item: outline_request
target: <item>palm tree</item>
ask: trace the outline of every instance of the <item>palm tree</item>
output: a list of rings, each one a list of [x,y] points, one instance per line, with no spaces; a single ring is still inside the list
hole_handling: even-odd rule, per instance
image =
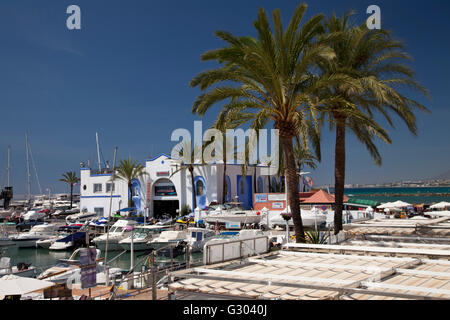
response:
[[[179,155],[179,159],[174,159],[175,162],[177,162],[177,169],[172,173],[170,177],[183,170],[188,170],[190,174],[193,196],[193,210],[197,209],[196,196],[196,189],[194,175],[194,165],[197,161],[196,157],[198,152],[204,148],[199,149],[198,145],[194,145],[193,150],[192,149],[191,141],[186,141],[179,145],[175,151]],[[190,155],[186,154],[190,151]]]
[[[70,207],[72,210],[73,198],[73,189],[74,185],[80,182],[80,179],[77,177],[76,172],[67,172],[63,174],[63,177],[65,178],[58,180],[60,181],[68,183],[70,186]]]
[[[381,165],[381,157],[374,142],[375,136],[387,143],[391,143],[388,133],[373,119],[375,113],[379,112],[392,127],[393,125],[389,112],[396,114],[405,122],[409,130],[416,136],[417,131],[416,120],[414,109],[428,111],[426,107],[400,93],[399,89],[405,86],[428,95],[427,90],[420,85],[414,78],[414,71],[404,64],[410,57],[404,50],[404,45],[400,42],[392,39],[391,32],[384,30],[369,30],[365,25],[352,27],[349,23],[349,18],[353,13],[349,13],[338,19],[334,14],[326,21],[324,25],[330,34],[340,33],[341,37],[331,39],[330,44],[336,54],[336,59],[323,63],[321,67],[326,74],[336,74],[349,77],[348,81],[337,85],[333,85],[322,93],[328,96],[336,96],[343,97],[343,101],[327,105],[326,113],[330,122],[330,128],[336,130],[335,158],[335,193],[336,203],[334,225],[336,235],[342,228],[342,217],[345,177],[346,148],[345,141],[347,128],[353,132],[360,142],[365,145],[377,165]]]
[[[246,115],[254,128],[264,127],[270,122],[278,129],[284,156],[289,195],[297,242],[305,242],[300,210],[297,186],[298,180],[293,149],[293,139],[302,131],[311,133],[314,128],[309,126],[317,114],[318,105],[324,104],[312,94],[323,86],[328,86],[332,83],[344,80],[332,75],[326,78],[316,77],[311,73],[312,67],[320,61],[328,61],[334,57],[334,52],[326,45],[327,37],[319,37],[324,31],[322,24],[323,15],[316,15],[300,26],[307,7],[305,3],[297,7],[287,28],[283,31],[280,10],[273,10],[274,32],[270,26],[266,12],[260,7],[257,19],[254,23],[258,35],[257,39],[249,37],[236,37],[226,31],[219,31],[215,34],[227,43],[226,47],[204,53],[201,58],[206,61],[215,60],[221,64],[220,68],[201,73],[191,81],[191,86],[206,90],[212,86],[209,92],[199,95],[191,111],[202,116],[214,105],[226,101],[230,101],[226,108],[237,110]]]
[[[145,167],[141,164],[137,163],[137,161],[133,161],[129,158],[126,160],[120,160],[119,165],[115,168],[116,172],[113,179],[118,179],[126,182],[127,183],[130,196],[128,200],[128,206],[129,208],[133,207],[133,203],[132,198],[133,196],[132,183],[134,179],[139,179],[149,174],[145,171]]]

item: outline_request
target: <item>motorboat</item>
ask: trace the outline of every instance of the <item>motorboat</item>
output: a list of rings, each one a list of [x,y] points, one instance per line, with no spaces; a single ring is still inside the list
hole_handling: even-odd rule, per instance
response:
[[[71,249],[77,246],[81,246],[86,244],[86,232],[82,231],[80,231],[67,235],[62,238],[58,239],[51,244],[49,248],[49,250],[61,251]]]
[[[60,259],[56,265],[46,270],[36,277],[39,279],[43,279],[57,283],[67,283],[68,280],[72,280],[72,283],[79,283],[81,280],[80,257],[80,251],[85,248],[79,248],[73,252],[71,256],[67,259]],[[97,283],[105,283],[104,267],[103,262],[97,262],[96,266],[97,279]],[[118,268],[108,268],[109,270],[110,279],[122,274],[122,269]],[[97,249],[96,250],[97,261],[101,254],[101,250]]]
[[[53,224],[41,224],[32,227],[30,231],[22,233],[17,236],[13,238],[13,242],[20,248],[36,247],[36,243],[38,240],[47,239],[54,237],[57,229],[57,226]]]
[[[133,220],[127,220],[121,219],[116,222],[110,229],[108,233],[100,235],[92,240],[99,249],[104,250],[106,249],[106,241],[108,238],[108,250],[113,251],[122,250],[122,248],[118,242],[130,236],[131,230],[126,227],[132,226],[136,226],[137,222]]]
[[[66,223],[68,224],[78,222],[84,222],[92,220],[93,218],[97,218],[99,214],[95,213],[75,213],[77,214],[72,214],[66,217]]]
[[[12,208],[10,208],[6,210],[2,209],[0,209],[0,219],[4,219],[12,215],[14,211],[14,209]]]
[[[222,224],[230,223],[244,225],[259,224],[264,216],[264,214],[250,210],[245,210],[238,206],[231,207],[227,206],[219,206],[216,210],[210,211],[207,215],[202,217],[201,219],[208,224],[213,225],[217,223]]]
[[[186,230],[180,231],[168,230],[170,231],[164,231],[157,237],[149,241],[148,240],[148,245],[153,249],[157,250],[170,245],[172,246],[176,246],[181,242],[183,241],[187,241],[187,234]]]
[[[327,213],[321,213],[317,210],[318,211],[310,210],[305,210],[301,209],[301,216],[302,222],[304,227],[313,228],[317,227],[318,228],[326,224],[327,220]],[[277,226],[286,227],[286,220],[282,216],[283,212],[281,212],[269,219],[269,226],[271,229]],[[289,226],[294,226],[292,217],[288,222]]]
[[[193,252],[202,250],[205,243],[213,238],[217,237],[216,233],[210,229],[191,227],[187,230],[188,235],[187,240],[187,242],[190,246],[190,250]]]
[[[22,219],[26,221],[31,220],[40,220],[45,218],[46,216],[46,214],[43,209],[34,209],[29,211],[28,211],[21,216]]]
[[[60,239],[65,238],[65,235],[60,234],[50,238],[38,240],[36,242],[36,246],[45,249],[49,249],[50,246],[56,241]]]
[[[157,225],[149,225],[147,226],[139,226],[134,228],[133,234],[123,240],[119,241],[119,244],[124,250],[131,251],[131,240],[133,240],[133,251],[151,250],[151,246],[147,243],[157,237],[164,231],[166,227]]]
[[[2,276],[9,275],[13,275],[23,277],[32,278],[36,277],[36,268],[32,266],[29,264],[23,263],[19,263],[15,266],[11,265],[11,258],[7,257],[1,257],[0,260],[0,279]]]

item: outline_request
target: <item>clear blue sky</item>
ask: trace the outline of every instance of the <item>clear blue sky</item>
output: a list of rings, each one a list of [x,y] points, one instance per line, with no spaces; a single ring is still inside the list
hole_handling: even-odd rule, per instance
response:
[[[282,0],[230,0],[154,1],[70,0],[1,0],[0,5],[0,98],[1,114],[0,137],[0,184],[6,183],[7,146],[12,145],[12,181],[17,193],[26,193],[25,131],[29,131],[32,150],[42,187],[61,192],[67,191],[67,187],[58,180],[63,172],[71,170],[79,171],[80,160],[96,162],[95,131],[99,132],[103,155],[112,162],[114,145],[119,147],[119,158],[132,157],[140,161],[160,152],[169,152],[174,145],[170,140],[170,133],[177,128],[192,129],[195,118],[189,110],[200,91],[187,85],[194,75],[215,65],[200,61],[200,54],[223,45],[213,34],[215,30],[226,30],[238,35],[255,35],[253,25],[259,5],[270,11],[279,7],[286,23],[300,1]],[[397,122],[396,130],[391,130],[393,144],[389,146],[379,144],[384,161],[382,168],[375,166],[365,149],[352,137],[348,138],[347,183],[376,183],[403,179],[432,177],[449,170],[450,148],[450,111],[448,107],[450,63],[449,52],[450,1],[352,1],[310,0],[307,15],[335,12],[339,15],[351,9],[356,10],[355,21],[361,23],[367,18],[366,9],[371,4],[379,5],[382,11],[383,27],[394,31],[395,35],[407,43],[408,51],[416,60],[412,65],[421,83],[431,91],[434,101],[428,102],[422,97],[416,97],[433,111],[432,115],[419,114],[419,137],[413,137],[403,124]],[[334,133],[324,132],[322,163],[313,175],[317,184],[330,184],[334,181],[333,160]],[[69,31],[66,27],[66,8],[72,4],[80,5],[82,12],[82,31]],[[216,114],[212,113],[204,121],[208,125]],[[38,192],[33,174],[32,192]]]

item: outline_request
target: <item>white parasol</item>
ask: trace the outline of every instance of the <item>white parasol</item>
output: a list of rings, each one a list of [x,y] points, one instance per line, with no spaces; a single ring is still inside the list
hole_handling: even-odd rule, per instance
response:
[[[7,275],[0,278],[0,298],[5,296],[12,295],[21,295],[29,293],[35,291],[51,287],[56,285],[52,282],[30,278],[20,277],[13,275]]]

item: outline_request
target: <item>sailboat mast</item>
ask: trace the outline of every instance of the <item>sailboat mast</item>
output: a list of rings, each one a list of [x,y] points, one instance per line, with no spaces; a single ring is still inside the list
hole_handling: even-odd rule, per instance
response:
[[[98,134],[96,131],[96,137],[97,151],[98,163],[99,171],[101,171],[100,152],[99,143]]]
[[[7,185],[8,187],[12,186],[10,184],[10,160],[11,146],[8,146],[8,166],[7,181]]]
[[[29,155],[28,140],[28,136],[26,132],[25,136],[26,138],[26,152],[27,170],[27,181],[28,197],[28,201],[32,200],[31,199],[31,182],[30,177],[31,179],[30,170]]]

